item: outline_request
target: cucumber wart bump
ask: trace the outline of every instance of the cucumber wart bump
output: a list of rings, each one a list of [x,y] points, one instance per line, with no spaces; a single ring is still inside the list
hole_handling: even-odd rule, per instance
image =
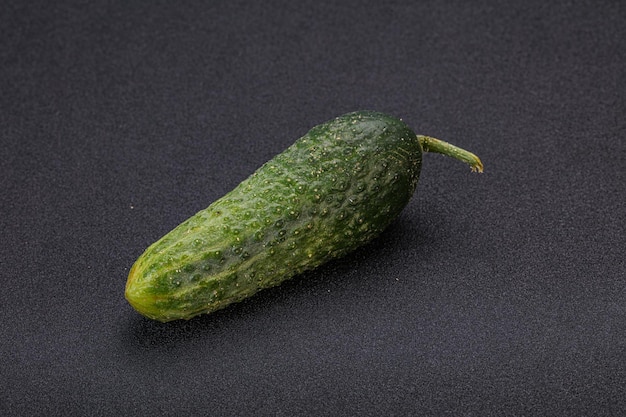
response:
[[[474,154],[434,138],[417,135],[401,120],[378,112],[363,111],[346,114],[315,127],[284,151],[266,163],[233,190],[184,222],[149,247],[137,260],[130,271],[125,291],[126,300],[140,313],[152,319],[164,322],[209,313],[246,298],[265,288],[275,286],[298,274],[346,254],[376,237],[395,219],[411,198],[418,182],[424,152],[436,152],[467,162],[473,170],[482,172],[482,163]]]

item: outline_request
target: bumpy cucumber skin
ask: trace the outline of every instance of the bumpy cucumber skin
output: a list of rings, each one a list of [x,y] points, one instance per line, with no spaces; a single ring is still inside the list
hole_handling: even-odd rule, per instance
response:
[[[315,127],[286,150],[266,163],[233,190],[184,222],[152,245],[140,256],[129,273],[125,295],[130,304],[144,316],[163,322],[209,313],[250,296],[262,289],[274,286],[298,274],[341,256],[372,240],[394,220],[411,198],[418,181],[422,163],[422,149],[416,134],[402,121],[382,113],[364,111],[347,114]]]

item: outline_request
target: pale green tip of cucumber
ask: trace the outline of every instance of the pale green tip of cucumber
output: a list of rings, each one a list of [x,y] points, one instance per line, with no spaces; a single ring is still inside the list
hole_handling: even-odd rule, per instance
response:
[[[147,295],[143,287],[137,278],[137,263],[130,270],[127,282],[125,288],[125,298],[134,309],[141,314],[149,318],[160,321],[169,321],[163,317],[162,312],[156,307],[155,302],[156,300],[154,296]]]
[[[483,171],[483,164],[479,158],[479,157],[472,153],[456,146],[441,140],[429,136],[417,135],[417,137],[421,144],[423,152],[432,152],[441,154],[452,157],[468,164],[472,170],[472,171],[482,173]]]

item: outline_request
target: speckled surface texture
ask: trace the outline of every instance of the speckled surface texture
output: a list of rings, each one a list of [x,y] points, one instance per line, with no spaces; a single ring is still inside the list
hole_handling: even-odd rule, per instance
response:
[[[157,415],[372,416],[613,416],[626,414],[626,139],[626,8],[620,1],[523,2],[463,1],[373,2],[288,1],[136,2],[8,1],[0,14],[0,280],[0,414],[10,416],[153,416]],[[400,216],[378,239],[347,257],[209,316],[164,324],[142,318],[124,300],[124,286],[131,265],[149,244],[225,193],[315,125],[348,111],[372,109],[400,117],[419,134],[436,136],[477,153],[486,165],[484,175],[473,174],[464,164],[438,155],[425,155],[418,191]]]
[[[401,120],[379,113],[361,111],[339,116],[314,127],[291,146],[267,162],[233,190],[189,218],[148,248],[131,268],[125,290],[125,297],[136,310],[147,317],[164,322],[180,319],[190,319],[197,315],[211,313],[333,260],[369,243],[397,218],[413,195],[419,178],[423,152],[421,142],[413,131]]]

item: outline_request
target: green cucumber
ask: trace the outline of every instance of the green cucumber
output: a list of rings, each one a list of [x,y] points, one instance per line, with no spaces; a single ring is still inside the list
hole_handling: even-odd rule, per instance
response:
[[[184,222],[149,247],[138,259],[130,270],[125,290],[126,299],[140,313],[149,318],[164,322],[209,313],[246,298],[262,289],[275,286],[292,277],[346,254],[376,237],[396,218],[414,193],[420,174],[423,152],[431,151],[454,157],[468,163],[472,169],[482,172],[482,164],[476,155],[434,138],[416,135],[402,120],[377,112],[361,111],[343,115],[313,128],[290,147],[266,163],[233,190]]]

